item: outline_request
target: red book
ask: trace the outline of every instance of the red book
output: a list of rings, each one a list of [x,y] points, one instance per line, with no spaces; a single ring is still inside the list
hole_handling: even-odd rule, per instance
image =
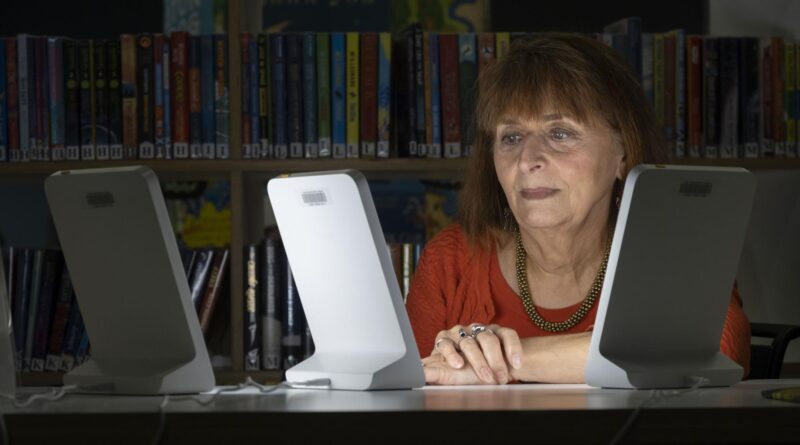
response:
[[[441,100],[442,108],[442,132],[445,157],[452,158],[461,157],[460,111],[459,88],[459,63],[458,40],[457,34],[440,34],[439,40]]]
[[[170,37],[170,90],[172,103],[171,110],[172,139],[173,143],[173,154],[176,159],[185,159],[189,157],[189,104],[188,83],[189,79],[188,66],[188,42],[189,36],[187,32],[173,32]]]
[[[377,75],[378,35],[374,32],[366,32],[361,34],[361,54],[360,95],[361,101],[360,114],[360,125],[361,157],[375,157],[376,153],[377,127]]]
[[[230,250],[226,249],[215,255],[209,276],[207,282],[205,292],[201,301],[198,316],[201,329],[204,334],[208,331],[215,307],[220,295],[222,287],[221,284],[224,280],[228,265],[229,251]]]
[[[494,63],[496,58],[495,51],[495,34],[493,33],[483,32],[485,33],[479,33],[477,38],[478,50],[478,73],[482,72]]]

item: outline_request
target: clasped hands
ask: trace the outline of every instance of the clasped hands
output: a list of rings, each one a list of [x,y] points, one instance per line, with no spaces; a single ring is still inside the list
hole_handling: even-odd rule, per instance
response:
[[[513,380],[513,371],[522,368],[522,345],[516,330],[494,324],[488,325],[474,323],[466,326],[457,325],[447,330],[440,331],[437,335],[431,355],[422,360],[426,383],[442,385],[494,384],[505,384]]]

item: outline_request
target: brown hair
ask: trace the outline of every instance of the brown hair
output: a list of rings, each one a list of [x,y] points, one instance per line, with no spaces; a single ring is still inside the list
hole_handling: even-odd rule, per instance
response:
[[[614,131],[625,153],[625,174],[636,164],[665,162],[666,156],[651,105],[647,100],[636,75],[623,58],[601,43],[580,35],[552,33],[528,36],[515,40],[505,56],[480,74],[474,120],[475,130],[474,149],[468,164],[459,204],[459,220],[467,238],[472,243],[486,244],[510,230],[508,223],[509,214],[507,201],[496,175],[492,152],[497,124],[509,115],[532,119],[546,112],[555,112],[573,117],[581,122],[604,123]],[[616,218],[616,207],[612,202],[609,224]]]

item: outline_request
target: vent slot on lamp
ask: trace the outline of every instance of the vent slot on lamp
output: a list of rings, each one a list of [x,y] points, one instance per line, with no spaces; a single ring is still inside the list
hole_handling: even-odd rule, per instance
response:
[[[681,183],[679,192],[683,195],[691,197],[704,197],[710,194],[712,189],[712,183],[706,182],[688,181]]]

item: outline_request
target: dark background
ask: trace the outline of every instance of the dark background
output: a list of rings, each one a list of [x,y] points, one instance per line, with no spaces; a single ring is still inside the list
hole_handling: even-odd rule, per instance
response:
[[[688,34],[707,32],[708,1],[702,0],[675,0],[667,2],[653,2],[638,0],[591,1],[578,0],[535,1],[529,0],[490,0],[491,31],[562,31],[595,32],[601,31],[603,26],[626,16],[637,16],[643,18],[643,32],[659,32],[677,28],[684,28]],[[116,36],[123,33],[160,32],[162,28],[162,0],[84,0],[80,1],[60,0],[0,0],[0,35],[8,36],[23,33],[47,35],[61,35],[78,38],[95,38]]]

